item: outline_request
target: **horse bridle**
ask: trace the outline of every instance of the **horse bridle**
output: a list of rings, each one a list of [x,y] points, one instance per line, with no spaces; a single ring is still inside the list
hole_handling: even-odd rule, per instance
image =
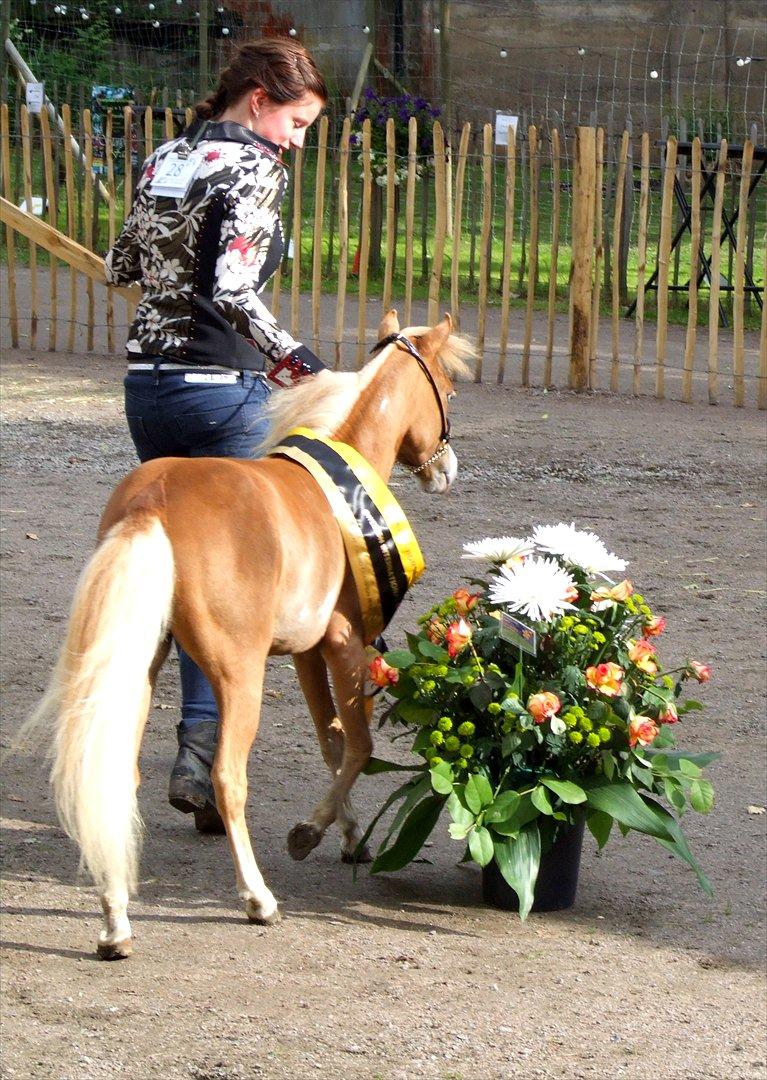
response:
[[[371,355],[375,355],[392,343],[402,347],[414,357],[433,389],[440,413],[441,423],[441,435],[435,452],[423,462],[416,466],[407,466],[413,475],[417,475],[436,461],[448,451],[450,439],[450,421],[442,401],[441,395],[434,378],[425,361],[413,344],[405,335],[399,332],[390,334],[377,342],[370,351]]]

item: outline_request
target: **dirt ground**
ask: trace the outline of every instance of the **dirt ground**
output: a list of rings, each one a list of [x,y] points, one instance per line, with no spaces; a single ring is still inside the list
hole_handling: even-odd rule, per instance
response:
[[[600,856],[587,838],[575,908],[557,914],[533,914],[526,923],[482,904],[478,869],[457,865],[462,851],[438,829],[425,861],[394,875],[356,877],[340,862],[334,830],[304,863],[293,863],[285,850],[286,831],[312,807],[327,784],[319,753],[289,662],[272,662],[261,730],[250,764],[249,821],[260,865],[287,918],[269,930],[245,922],[224,838],[202,837],[164,800],[179,713],[176,664],[162,673],[143,748],[140,804],[147,828],[139,895],[130,908],[137,953],[122,964],[98,963],[94,951],[99,919],[94,891],[76,877],[76,851],[55,825],[43,764],[29,756],[3,759],[2,1076],[66,1079],[103,1077],[234,1080],[252,1077],[471,1080],[510,1078],[764,1078],[767,1073],[765,1038],[765,822],[748,807],[764,807],[765,593],[765,415],[756,411],[591,394],[518,390],[489,384],[462,386],[453,414],[460,477],[448,497],[427,497],[401,472],[393,483],[420,539],[430,569],[402,607],[388,637],[394,647],[420,611],[462,582],[461,544],[484,535],[523,534],[538,522],[572,521],[595,530],[630,563],[631,577],[669,622],[662,643],[665,660],[693,656],[712,663],[715,678],[699,693],[708,707],[678,725],[682,746],[723,753],[711,769],[718,800],[711,816],[686,818],[686,832],[717,890],[713,901],[701,894],[688,868],[644,836],[613,839]],[[99,514],[114,483],[134,463],[120,401],[121,361],[9,350],[5,361],[2,550],[4,745],[40,694],[59,644],[76,577],[91,548]],[[360,779],[355,797],[364,822],[395,785],[390,776]],[[379,735],[378,753],[399,754]]]

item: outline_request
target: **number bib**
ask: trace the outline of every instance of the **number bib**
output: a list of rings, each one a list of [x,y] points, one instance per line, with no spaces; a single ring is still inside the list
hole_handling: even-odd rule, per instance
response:
[[[194,153],[183,155],[177,152],[171,152],[165,156],[157,167],[149,186],[149,192],[154,195],[181,199],[186,195],[193,180],[201,159],[200,155]]]

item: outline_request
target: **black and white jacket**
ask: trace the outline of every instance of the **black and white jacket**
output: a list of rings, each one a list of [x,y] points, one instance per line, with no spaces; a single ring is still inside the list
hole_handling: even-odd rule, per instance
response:
[[[144,164],[131,211],[118,238],[106,257],[107,282],[119,285],[140,281],[144,292],[126,342],[129,359],[160,355],[181,363],[214,364],[259,370],[293,356],[314,371],[322,366],[313,353],[280,327],[258,295],[279,265],[284,247],[279,211],[288,174],[278,147],[232,122],[207,123],[199,135],[199,120],[180,138],[161,145]],[[153,194],[149,186],[163,157],[193,140],[198,135],[192,152],[199,162],[186,195],[181,199]]]

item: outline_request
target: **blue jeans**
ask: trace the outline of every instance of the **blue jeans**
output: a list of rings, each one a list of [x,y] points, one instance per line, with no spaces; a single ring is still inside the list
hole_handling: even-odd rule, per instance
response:
[[[251,457],[269,427],[262,411],[271,391],[264,376],[246,371],[236,375],[199,369],[155,370],[129,371],[124,381],[126,415],[131,436],[141,462],[164,456],[189,457],[211,456],[222,457]],[[203,721],[218,721],[218,709],[211,685],[192,659],[179,647],[182,711],[181,731]],[[205,381],[193,381],[204,373]]]

